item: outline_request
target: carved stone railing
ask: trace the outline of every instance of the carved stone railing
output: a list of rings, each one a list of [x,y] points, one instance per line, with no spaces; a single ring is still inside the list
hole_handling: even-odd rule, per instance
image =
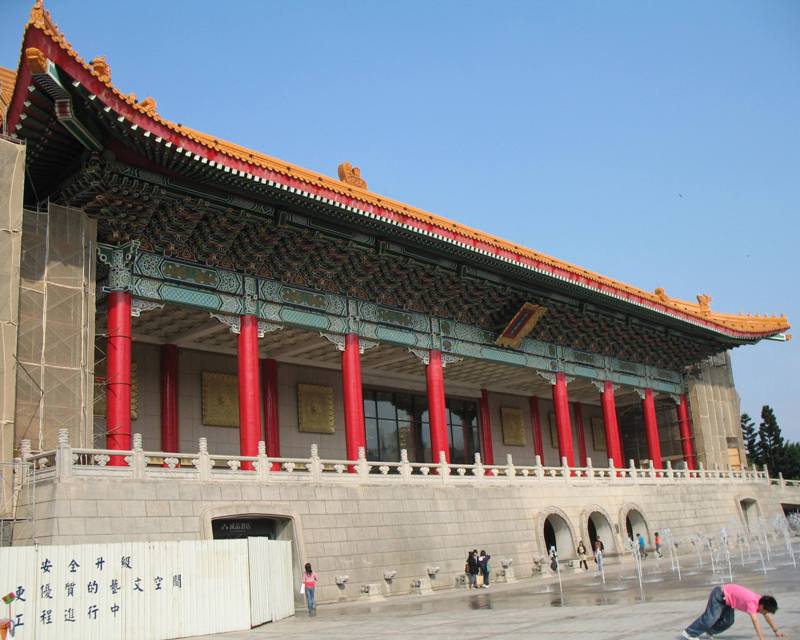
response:
[[[206,438],[200,438],[197,453],[177,453],[143,450],[141,435],[133,434],[133,448],[129,451],[70,447],[67,430],[59,431],[58,448],[33,454],[28,440],[21,442],[21,455],[28,468],[35,469],[37,481],[48,479],[107,477],[142,479],[185,479],[269,482],[273,481],[348,482],[431,482],[448,484],[469,483],[503,483],[557,482],[578,485],[625,483],[629,484],[726,482],[763,483],[789,487],[800,486],[797,481],[770,478],[766,469],[722,470],[675,468],[668,461],[665,469],[638,467],[631,460],[628,467],[616,469],[610,459],[607,467],[594,467],[590,458],[584,467],[569,467],[564,457],[560,466],[544,467],[538,455],[534,466],[517,466],[509,454],[504,465],[485,465],[477,453],[472,464],[447,463],[443,454],[437,463],[409,462],[406,450],[402,450],[400,462],[367,461],[362,447],[356,460],[320,458],[317,445],[312,445],[309,458],[267,457],[264,442],[259,442],[257,456],[221,455],[209,453]]]

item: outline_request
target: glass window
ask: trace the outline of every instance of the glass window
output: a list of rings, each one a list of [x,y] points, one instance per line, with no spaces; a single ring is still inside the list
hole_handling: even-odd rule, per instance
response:
[[[368,460],[379,460],[380,449],[377,422],[374,418],[365,418],[366,450],[366,456]]]

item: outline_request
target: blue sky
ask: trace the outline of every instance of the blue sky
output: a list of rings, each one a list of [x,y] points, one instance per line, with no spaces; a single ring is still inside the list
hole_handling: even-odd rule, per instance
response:
[[[262,1],[258,2],[45,0],[56,21],[84,59],[106,54],[114,82],[124,91],[155,98],[164,116],[332,176],[344,159],[360,167],[371,189],[650,290],[662,285],[670,295],[693,300],[697,292],[713,295],[712,308],[728,312],[783,313],[800,323],[798,240],[800,205],[800,3],[793,0],[673,2],[498,2]],[[800,373],[799,342],[766,343],[734,350],[734,372],[743,410],[758,416],[762,404],[772,404],[786,436],[800,440],[800,404],[796,400]],[[0,65],[16,66],[23,24],[32,3],[4,0],[0,32]]]

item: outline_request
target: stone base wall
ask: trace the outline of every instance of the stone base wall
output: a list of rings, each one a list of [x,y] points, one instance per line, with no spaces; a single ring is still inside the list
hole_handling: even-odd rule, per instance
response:
[[[700,532],[717,535],[722,525],[732,530],[744,521],[738,501],[745,498],[756,500],[758,514],[769,519],[780,513],[780,502],[799,502],[800,487],[779,488],[764,481],[721,480],[678,483],[651,482],[574,485],[555,481],[528,485],[502,484],[477,486],[471,483],[446,486],[435,479],[406,485],[388,480],[360,484],[345,477],[339,482],[311,482],[295,478],[255,482],[114,479],[106,477],[74,477],[64,480],[50,479],[37,483],[35,512],[30,504],[20,506],[22,513],[34,513],[34,522],[18,522],[14,532],[14,545],[33,544],[34,540],[41,545],[123,541],[211,539],[211,518],[237,514],[261,514],[290,518],[293,524],[295,563],[310,561],[321,575],[320,600],[359,599],[362,585],[382,584],[389,593],[412,593],[412,581],[428,579],[427,567],[439,567],[439,573],[429,581],[433,589],[452,588],[462,574],[468,549],[486,549],[493,557],[494,568],[500,569],[502,559],[512,559],[517,578],[532,576],[534,558],[545,554],[544,519],[556,513],[568,522],[575,544],[580,538],[588,545],[588,514],[598,511],[608,519],[615,539],[605,541],[607,554],[620,550],[628,511],[636,508],[646,520],[648,537],[668,526],[676,539]],[[335,576],[349,576],[345,587],[336,587]],[[390,585],[385,584],[384,571],[397,571]],[[561,551],[563,560],[575,554]]]

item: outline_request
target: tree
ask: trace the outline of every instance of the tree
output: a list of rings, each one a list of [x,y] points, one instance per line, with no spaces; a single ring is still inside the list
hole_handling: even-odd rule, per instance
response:
[[[781,471],[782,464],[785,457],[785,443],[779,425],[772,409],[769,405],[763,405],[761,413],[761,420],[758,431],[759,444],[758,448],[761,459],[759,463],[767,465],[771,473],[776,474]]]
[[[800,479],[800,443],[796,442],[788,442],[785,449],[783,465],[780,471],[783,473],[784,479]]]
[[[762,464],[760,457],[758,435],[755,424],[751,417],[746,412],[740,416],[740,423],[748,461],[752,464]]]

